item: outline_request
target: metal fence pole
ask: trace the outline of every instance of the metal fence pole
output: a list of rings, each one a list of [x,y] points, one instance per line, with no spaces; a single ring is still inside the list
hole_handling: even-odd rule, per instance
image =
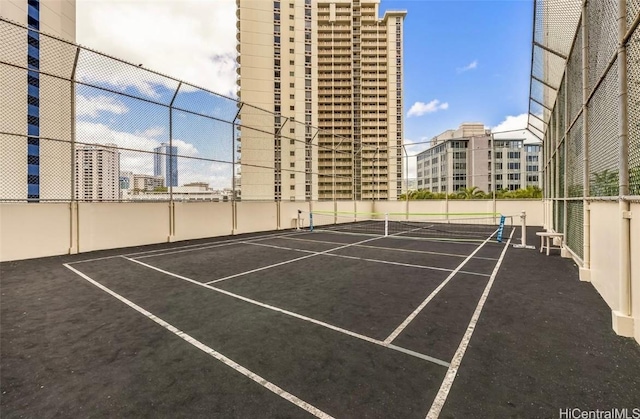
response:
[[[173,161],[174,156],[173,149],[173,104],[181,88],[182,82],[179,82],[169,105],[169,151],[168,149],[169,156],[169,167],[167,177],[169,185],[168,184],[169,196],[169,210],[170,214],[169,231],[169,240],[170,242],[175,235],[175,206],[173,196],[173,170],[174,172]],[[176,153],[176,165],[177,163],[177,151]]]
[[[79,253],[79,219],[78,202],[76,196],[76,177],[75,170],[77,162],[76,161],[76,107],[75,92],[76,88],[75,83],[78,60],[80,52],[80,48],[76,46],[76,50],[70,80],[70,90],[71,110],[70,114],[71,142],[70,146],[71,152],[71,182],[70,189],[71,193],[70,202],[70,241],[69,254]]]
[[[618,39],[619,43],[618,52],[618,82],[620,114],[619,125],[619,143],[620,147],[619,162],[619,191],[620,197],[619,202],[621,222],[620,247],[620,274],[619,311],[622,316],[630,316],[632,312],[631,287],[630,220],[630,203],[622,197],[629,195],[629,185],[628,152],[629,148],[628,129],[628,108],[627,95],[628,91],[627,78],[627,53],[624,41],[626,33],[626,0],[618,0]],[[633,333],[633,330],[618,330],[622,334]]]
[[[589,163],[589,113],[588,109],[589,93],[588,85],[589,75],[588,59],[589,55],[588,29],[590,25],[587,5],[584,1],[582,8],[582,29],[581,33],[582,47],[582,81],[583,89],[582,93],[583,105],[583,122],[582,126],[583,130],[582,146],[583,150],[583,271],[581,271],[581,279],[588,280],[588,272],[591,263],[590,228],[590,213],[589,202],[586,198],[590,196]]]

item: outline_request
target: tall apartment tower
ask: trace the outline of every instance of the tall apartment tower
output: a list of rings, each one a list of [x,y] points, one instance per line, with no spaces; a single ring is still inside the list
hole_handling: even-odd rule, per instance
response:
[[[71,148],[73,120],[72,107],[74,96],[71,84],[51,76],[70,77],[75,55],[74,48],[46,48],[52,43],[44,40],[40,33],[49,34],[75,43],[76,0],[0,0],[0,17],[28,27],[27,29],[1,21],[2,49],[8,53],[0,56],[0,60],[10,64],[0,64],[0,131],[11,134],[0,134],[0,198],[34,202],[42,200],[67,200],[71,198],[72,184],[72,157]]]
[[[160,176],[164,178],[165,184],[167,186],[178,186],[178,171],[177,146],[171,146],[166,143],[162,143],[160,146],[154,149],[154,176]]]
[[[277,199],[394,199],[401,191],[402,166],[403,86],[402,61],[404,11],[388,11],[379,19],[379,0],[237,0],[239,98],[243,102],[275,113],[274,121],[265,122],[265,115],[245,105],[240,111],[242,152],[242,199],[258,199],[273,196]]]
[[[107,144],[105,145],[87,145],[77,146],[75,150],[76,157],[75,166],[75,198],[78,200],[91,201],[108,201],[120,199],[120,154],[115,144]]]

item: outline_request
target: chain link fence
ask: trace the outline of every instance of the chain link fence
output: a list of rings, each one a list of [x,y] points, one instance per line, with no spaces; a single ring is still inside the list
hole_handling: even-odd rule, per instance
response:
[[[537,195],[542,187],[541,152],[526,153],[522,141],[514,150],[493,146],[488,139],[485,145],[462,150],[445,149],[440,158],[437,186],[419,166],[419,153],[428,147],[428,142],[392,148],[380,146],[376,139],[384,134],[367,125],[373,137],[357,143],[348,135],[321,129],[256,107],[191,84],[24,27],[5,20],[0,20],[0,37],[5,43],[0,53],[0,72],[2,76],[2,117],[0,121],[1,153],[0,201],[70,201],[103,202],[206,200],[212,201],[335,200],[389,200],[415,198],[417,191],[428,192],[421,199],[528,197],[513,191],[534,187]]]
[[[535,4],[533,61],[532,68],[532,100],[541,103],[530,108],[530,128],[537,128],[538,118],[544,122],[544,149],[545,197],[551,200],[551,228],[566,235],[567,246],[579,258],[584,258],[584,212],[587,201],[597,199],[615,199],[638,200],[640,193],[640,29],[638,25],[640,0],[626,0],[626,32],[622,38],[619,34],[619,1],[588,1],[583,9],[583,2],[570,0],[538,0]],[[624,115],[628,119],[628,154],[621,153],[621,119]],[[558,94],[551,93],[536,100],[534,85],[542,82]],[[627,57],[626,72],[621,69],[619,45],[623,45]],[[620,190],[627,174],[621,177],[621,170],[628,168],[628,191]],[[558,58],[566,68],[559,78]],[[626,107],[621,106],[621,94],[626,93]],[[541,77],[535,77],[537,68],[541,68]],[[556,19],[564,12],[565,22]]]
[[[0,201],[80,201],[97,202],[108,201],[207,200],[214,201],[245,200],[355,200],[396,199],[405,184],[402,167],[397,164],[396,148],[388,148],[366,141],[355,144],[350,136],[341,136],[184,82],[1,19],[0,36],[4,46],[0,49],[1,99],[0,138],[1,144]]]

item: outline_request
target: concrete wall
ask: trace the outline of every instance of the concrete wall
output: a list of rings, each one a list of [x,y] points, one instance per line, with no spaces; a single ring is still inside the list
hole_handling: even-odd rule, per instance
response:
[[[170,235],[170,206],[169,202],[159,203],[148,203],[78,203],[77,223],[78,233],[78,239],[77,243],[79,252],[85,252],[99,250],[167,242]]]
[[[631,286],[632,316],[634,319],[634,339],[640,343],[640,203],[631,204],[631,212],[635,217],[632,216],[631,223],[631,244],[630,248],[631,258],[631,274],[632,282]]]
[[[612,309],[617,311],[619,304],[618,296],[619,292],[619,279],[620,274],[619,255],[620,250],[619,207],[617,202],[592,202],[590,206],[591,210],[591,268],[590,277],[593,285]]]
[[[16,203],[2,203],[0,207],[0,261],[16,260],[65,254],[69,252],[71,244],[71,203],[44,203],[38,204]]]
[[[184,240],[228,235],[232,234],[233,211],[231,202],[175,202],[175,234],[172,240]]]
[[[318,215],[313,219],[316,225],[340,222],[350,222],[371,217],[371,213],[396,213],[391,218],[406,219],[407,202],[401,201],[374,201],[263,202],[245,202],[235,202],[237,227],[234,232],[233,217],[233,202],[174,202],[173,207],[173,219],[170,202],[97,203],[0,203],[0,261],[15,260],[175,241],[263,231],[295,228],[298,208],[304,212],[304,226],[308,226],[309,210],[331,212],[327,215]],[[409,201],[408,207],[410,212],[419,214],[440,213],[444,211],[479,212],[490,211],[491,201],[426,201]],[[540,201],[522,201],[514,202],[498,201],[497,206],[506,212],[517,214],[520,209],[526,209],[529,219],[528,225],[535,225],[542,217],[542,205]],[[419,220],[429,215],[416,215]],[[333,211],[344,212],[335,216]]]
[[[276,230],[278,227],[278,210],[276,202],[236,202],[237,214],[237,228],[235,232],[238,234],[254,232]]]

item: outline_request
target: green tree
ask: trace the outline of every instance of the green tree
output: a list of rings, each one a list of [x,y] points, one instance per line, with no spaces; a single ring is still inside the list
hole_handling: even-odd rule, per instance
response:
[[[472,186],[474,187],[460,188],[457,193],[458,194],[456,194],[458,198],[467,199],[480,199],[484,198],[484,192],[477,187],[478,186]]]
[[[590,186],[590,196],[616,196],[619,192],[619,180],[618,171],[606,169],[600,172],[591,173]]]

